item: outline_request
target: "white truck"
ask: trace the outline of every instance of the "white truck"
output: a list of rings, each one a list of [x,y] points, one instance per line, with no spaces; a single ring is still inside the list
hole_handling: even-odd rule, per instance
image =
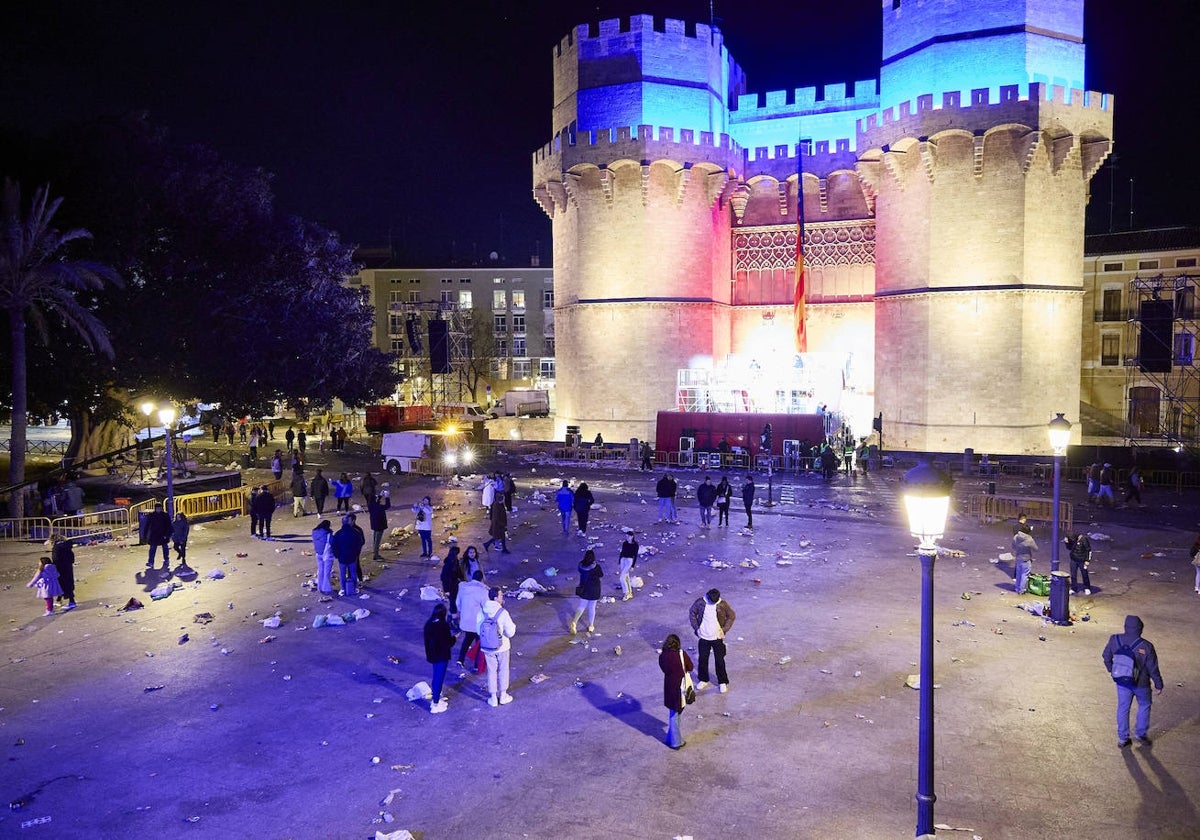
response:
[[[466,438],[462,433],[439,430],[418,430],[383,434],[381,448],[382,468],[392,475],[413,471],[415,462],[422,459],[436,459],[454,466],[471,463],[474,454],[466,444]]]
[[[546,390],[526,389],[515,389],[505,392],[503,399],[503,412],[505,416],[521,416],[544,417],[549,416],[549,394]]]

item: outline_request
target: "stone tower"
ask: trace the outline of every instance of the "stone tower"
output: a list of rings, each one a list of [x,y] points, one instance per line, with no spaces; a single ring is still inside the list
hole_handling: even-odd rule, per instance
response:
[[[656,410],[673,407],[677,370],[695,365],[696,355],[711,358],[729,352],[729,192],[736,183],[745,156],[727,135],[728,99],[742,91],[742,73],[729,56],[719,32],[699,23],[692,30],[671,19],[658,31],[651,16],[633,16],[626,23],[604,20],[594,38],[586,25],[578,27],[554,48],[554,140],[534,155],[534,197],[553,221],[558,426],[579,424],[588,438],[600,431],[607,439],[653,438]]]
[[[969,447],[988,452],[1022,453],[1047,451],[1046,424],[1057,411],[1076,412],[1079,400],[1084,213],[1090,179],[1111,150],[1112,98],[1080,90],[1083,75],[1082,0],[1028,0],[983,4],[954,0],[921,3],[897,0],[884,4],[881,113],[858,122],[858,173],[874,199],[876,222],[875,409],[883,412],[890,447],[948,453]]]

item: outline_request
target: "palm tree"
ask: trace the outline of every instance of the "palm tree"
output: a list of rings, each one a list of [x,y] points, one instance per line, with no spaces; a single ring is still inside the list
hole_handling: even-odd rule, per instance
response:
[[[79,293],[101,290],[107,282],[120,286],[120,279],[111,268],[88,261],[68,261],[60,254],[70,242],[91,237],[87,230],[77,229],[61,232],[50,227],[62,199],[49,200],[49,185],[36,189],[27,215],[22,216],[20,186],[12,180],[6,180],[0,207],[0,306],[8,315],[10,329],[12,377],[12,418],[9,513],[14,517],[23,516],[21,486],[25,483],[26,435],[28,416],[27,367],[27,327],[32,324],[43,343],[48,343],[47,316],[52,314],[80,336],[90,348],[111,358],[112,348],[106,328],[79,297]]]

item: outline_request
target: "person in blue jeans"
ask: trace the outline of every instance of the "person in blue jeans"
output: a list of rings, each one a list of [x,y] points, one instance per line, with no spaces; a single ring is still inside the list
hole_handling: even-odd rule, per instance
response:
[[[675,634],[671,634],[666,637],[659,658],[659,665],[664,675],[664,705],[669,711],[668,729],[665,741],[668,746],[677,750],[686,745],[681,731],[680,718],[686,707],[682,684],[685,675],[693,669],[693,663],[686,653],[682,651],[680,638]]]
[[[365,541],[363,533],[354,526],[353,515],[345,515],[342,520],[342,526],[333,536],[330,543],[332,552],[339,564],[340,579],[343,586],[338,595],[353,596],[357,595],[357,577],[359,560]]]
[[[1113,677],[1117,691],[1117,724],[1118,748],[1124,748],[1130,744],[1129,717],[1133,699],[1137,698],[1138,706],[1136,719],[1135,736],[1141,744],[1150,745],[1149,730],[1152,701],[1151,686],[1156,694],[1162,694],[1163,684],[1154,645],[1140,636],[1145,625],[1137,615],[1128,615],[1125,619],[1125,632],[1110,637],[1102,655],[1105,667]],[[1133,659],[1133,675],[1121,676],[1121,668],[1114,672],[1115,661],[1127,656]]]
[[[456,635],[452,629],[447,617],[447,606],[439,601],[434,607],[430,618],[424,626],[424,638],[427,660],[432,666],[432,688],[430,713],[440,713],[446,711],[448,705],[446,698],[442,696],[442,690]]]
[[[1033,551],[1037,549],[1037,544],[1031,534],[1026,530],[1027,525],[1019,525],[1012,539],[1012,551],[1014,556],[1015,566],[1014,586],[1017,594],[1025,594],[1028,587],[1028,581],[1032,566],[1033,556]]]
[[[556,493],[555,499],[562,523],[562,530],[563,534],[568,534],[569,530],[571,515],[574,504],[574,494],[568,485],[568,481],[563,479],[560,488]]]

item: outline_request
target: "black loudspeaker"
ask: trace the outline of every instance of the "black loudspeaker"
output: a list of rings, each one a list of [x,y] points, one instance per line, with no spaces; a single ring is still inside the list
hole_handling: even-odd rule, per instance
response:
[[[1138,362],[1140,371],[1161,373],[1170,372],[1172,367],[1173,333],[1173,305],[1171,301],[1157,300],[1148,300],[1141,303],[1140,316],[1139,357]]]
[[[448,322],[441,320],[431,320],[428,325],[429,331],[429,347],[431,367],[431,372],[435,374],[445,374],[451,372],[448,341]]]
[[[420,354],[422,350],[421,339],[419,329],[419,321],[415,318],[410,317],[405,324],[406,333],[409,346],[412,353],[416,354]]]

